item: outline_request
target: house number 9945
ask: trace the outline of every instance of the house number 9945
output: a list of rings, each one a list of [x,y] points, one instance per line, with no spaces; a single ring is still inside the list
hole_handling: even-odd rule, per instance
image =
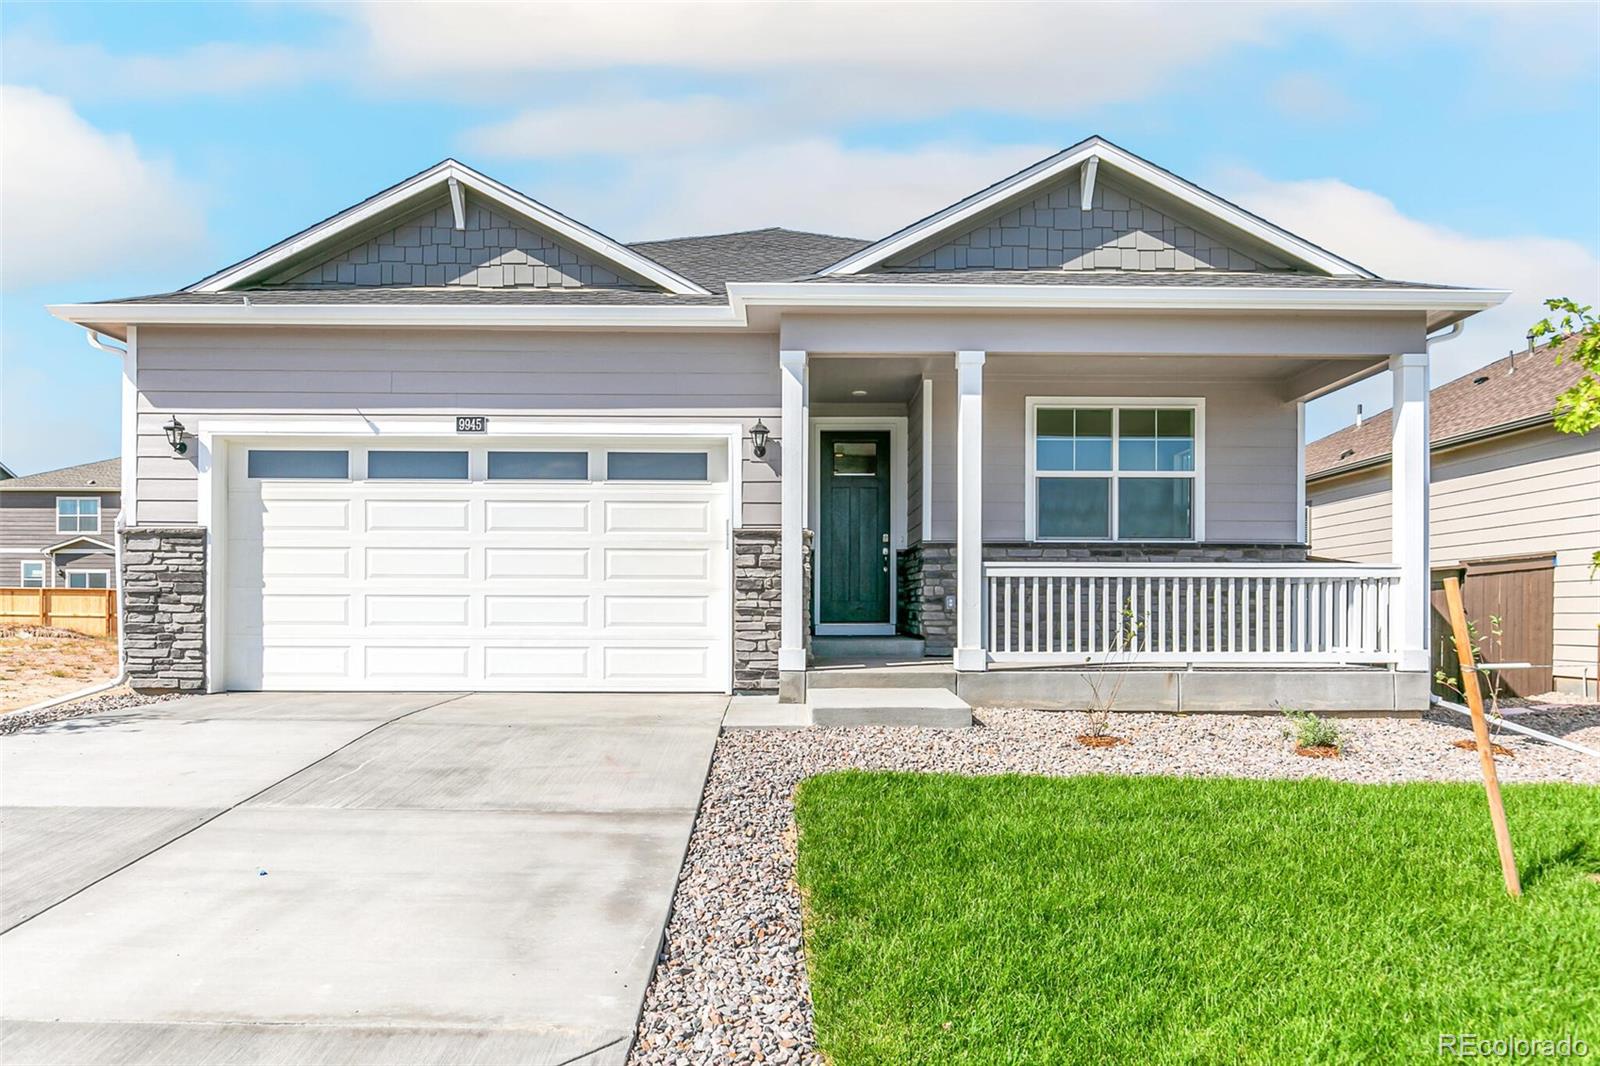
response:
[[[455,423],[456,433],[485,433],[487,429],[487,417],[481,416],[456,416]]]

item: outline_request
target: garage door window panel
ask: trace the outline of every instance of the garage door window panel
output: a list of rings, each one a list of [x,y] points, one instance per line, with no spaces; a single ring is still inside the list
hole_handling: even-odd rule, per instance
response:
[[[607,478],[614,481],[693,481],[704,482],[709,480],[709,461],[705,452],[636,452],[612,451],[607,454]]]
[[[492,451],[488,453],[487,476],[489,480],[532,481],[587,481],[589,477],[589,455],[583,451]]]
[[[368,454],[368,480],[461,481],[468,480],[468,451],[455,451],[371,450]]]
[[[342,450],[306,450],[250,449],[247,455],[246,476],[253,479],[320,479],[347,480],[349,476],[349,452]]]

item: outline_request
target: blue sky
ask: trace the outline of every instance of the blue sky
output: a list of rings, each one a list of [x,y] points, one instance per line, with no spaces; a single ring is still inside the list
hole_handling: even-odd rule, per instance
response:
[[[0,204],[0,459],[22,474],[116,453],[120,368],[43,305],[164,291],[195,280],[451,154],[623,240],[772,225],[876,237],[1094,131],[1390,277],[1515,289],[1516,297],[1437,351],[1440,380],[1499,357],[1518,342],[1544,295],[1600,301],[1600,5],[819,5],[5,4],[0,10],[5,82]],[[1313,405],[1308,424],[1313,437],[1388,405],[1381,379]]]

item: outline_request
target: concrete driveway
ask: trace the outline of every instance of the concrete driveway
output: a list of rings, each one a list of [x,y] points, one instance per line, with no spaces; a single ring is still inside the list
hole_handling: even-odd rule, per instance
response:
[[[56,723],[0,741],[0,1061],[66,1063],[595,1063],[624,1061],[654,959],[726,701],[722,697],[298,693],[206,696]]]

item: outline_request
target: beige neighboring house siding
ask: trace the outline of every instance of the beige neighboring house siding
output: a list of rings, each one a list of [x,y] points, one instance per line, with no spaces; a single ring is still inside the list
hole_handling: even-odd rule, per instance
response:
[[[522,333],[512,331],[167,329],[140,330],[138,350],[138,524],[194,524],[198,522],[195,455],[174,456],[161,427],[173,414],[192,428],[202,419],[229,416],[310,417],[334,414],[474,414],[591,420],[649,418],[689,422],[740,422],[746,429],[760,418],[775,438],[766,459],[754,460],[746,438],[742,468],[742,521],[747,526],[777,527],[780,515],[779,471],[783,444],[776,339],[769,335]]]
[[[120,493],[85,489],[9,491],[0,494],[0,546],[8,550],[0,553],[0,587],[20,586],[22,561],[49,561],[43,549],[81,535],[113,546],[116,542],[115,529],[120,506]],[[57,533],[56,528],[56,501],[58,497],[82,497],[97,496],[101,502],[100,529],[98,533]],[[46,566],[46,584],[51,587],[64,585],[66,580],[55,575],[58,569],[109,570],[111,586],[116,584],[114,557],[102,552],[95,552],[91,546],[88,551],[58,553],[52,566]]]
[[[1558,686],[1576,691],[1579,677],[1595,678],[1597,627],[1600,623],[1600,581],[1590,577],[1590,558],[1600,547],[1600,435],[1577,437],[1543,427],[1433,454],[1430,502],[1430,549],[1434,566],[1475,559],[1543,553],[1554,553],[1554,665]],[[1387,560],[1390,514],[1389,471],[1387,465],[1307,485],[1311,550],[1320,557],[1358,561]]]

